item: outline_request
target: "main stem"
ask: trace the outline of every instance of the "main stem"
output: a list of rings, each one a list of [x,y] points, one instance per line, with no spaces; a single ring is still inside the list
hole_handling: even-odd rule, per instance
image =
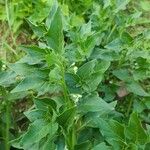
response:
[[[73,106],[71,100],[69,96],[68,90],[66,84],[65,77],[65,73],[64,66],[61,67],[62,73],[62,83],[63,93],[65,101],[67,108],[69,108]]]
[[[71,101],[68,90],[65,79],[65,69],[63,68],[65,68],[62,64],[61,68],[62,72],[62,84],[64,97],[65,101],[67,110],[68,109],[72,107],[74,107],[74,105],[73,101]],[[76,137],[75,128],[75,124],[73,124],[68,131],[65,132],[67,132],[67,136],[65,136],[66,140],[67,148],[70,150],[74,150],[74,149],[76,142]]]

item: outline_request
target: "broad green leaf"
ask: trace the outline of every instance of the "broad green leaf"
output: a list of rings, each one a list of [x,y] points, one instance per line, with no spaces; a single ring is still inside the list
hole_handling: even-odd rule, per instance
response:
[[[115,13],[119,12],[121,10],[125,10],[127,5],[130,1],[131,0],[116,0],[116,7],[117,7],[115,11]]]
[[[9,93],[6,95],[6,99],[12,102],[14,102],[14,101],[22,99],[26,97],[29,93],[27,92],[19,92],[17,93]]]
[[[48,50],[49,52],[49,49],[47,49],[45,47],[45,49],[35,46],[22,46],[20,47],[22,51],[23,50],[28,54],[22,58],[17,62],[20,63],[27,63],[31,65],[37,64],[42,62],[41,61],[45,60],[45,56]]]
[[[93,73],[96,61],[97,60],[93,60],[91,61],[90,61],[86,63],[80,67],[79,68],[77,72],[77,76],[78,75],[83,79],[88,77]]]
[[[46,20],[46,27],[49,29],[54,18],[58,8],[58,4],[57,0],[53,0],[52,3],[52,7]]]
[[[30,65],[32,65],[36,64],[41,63],[41,58],[39,59],[35,57],[31,57],[28,55],[27,55],[23,57],[17,62],[20,63],[26,63]]]
[[[129,58],[130,56],[130,59],[136,59],[140,57],[144,59],[149,59],[150,55],[149,51],[146,51],[142,50],[144,51],[140,51],[136,50],[138,51],[134,51],[130,54]]]
[[[79,78],[76,74],[68,73],[65,74],[65,79],[68,89],[70,92],[71,93],[81,93],[81,88],[78,86],[77,85],[80,79]]]
[[[115,52],[120,52],[123,48],[123,42],[118,38],[114,40],[107,44],[104,48],[109,49]]]
[[[112,4],[111,0],[104,0],[104,9],[112,5]]]
[[[131,114],[128,126],[125,130],[125,135],[127,139],[128,137],[128,139],[136,144],[140,144],[143,145],[147,143],[148,141],[148,136],[146,132],[143,128],[141,123],[138,117],[137,112],[136,114],[135,112]]]
[[[47,93],[53,94],[54,93],[58,93],[55,91],[61,91],[62,89],[60,85],[53,83],[48,82],[50,81],[45,81],[41,86],[37,88],[38,93],[38,97],[39,96],[43,95]]]
[[[111,150],[111,147],[106,145],[104,142],[101,143],[95,146],[92,150]]]
[[[133,110],[137,112],[138,113],[142,113],[142,110],[143,112],[146,108],[146,105],[144,104],[144,100],[136,100],[135,102],[134,100],[133,109]]]
[[[6,87],[15,82],[16,82],[16,75],[17,77],[16,73],[15,73],[11,71],[1,71],[0,74],[0,84],[1,86],[5,86]]]
[[[42,110],[34,109],[36,110],[28,111],[24,113],[25,115],[31,122],[36,121],[36,120],[45,118],[46,112],[47,111]]]
[[[86,78],[85,84],[82,85],[83,89],[87,92],[92,92],[96,90],[100,82],[101,82],[103,78],[103,74],[100,70],[99,72],[93,73],[87,80]]]
[[[45,137],[49,134],[52,139],[58,129],[58,127],[57,123],[46,123],[44,120],[40,119],[38,120],[37,120],[31,124],[27,132],[25,133],[20,142],[21,146],[22,144],[24,149],[25,147],[25,149],[30,147],[34,143],[40,142],[41,139]]]
[[[53,52],[52,53],[45,55],[45,58],[48,65],[51,66],[55,64],[58,64],[59,62],[58,58],[59,56]]]
[[[41,145],[40,150],[49,150],[47,149],[52,150],[56,150],[56,144],[54,143],[55,141],[51,139],[51,135],[48,135],[46,141],[44,141]]]
[[[124,140],[125,136],[124,135],[124,125],[123,125],[118,122],[114,120],[112,120],[108,121],[108,122],[102,119],[99,120],[99,125],[100,131],[106,138],[106,139],[110,140],[108,139],[120,140]]]
[[[95,66],[94,70],[95,72],[99,72],[99,70],[102,74],[109,68],[110,64],[110,61],[105,60],[105,62],[103,59],[102,61],[98,61]]]
[[[118,60],[119,58],[119,54],[111,50],[107,49],[103,49],[95,48],[92,53],[90,57],[90,58],[95,59],[99,59],[103,60],[108,61]]]
[[[85,57],[90,57],[91,54],[95,46],[98,45],[99,42],[101,38],[99,31],[98,33],[95,33],[88,37],[87,38],[85,42],[84,43],[84,48],[83,46],[84,54],[87,56]]]
[[[35,67],[24,63],[14,63],[16,64],[11,64],[10,63],[9,68],[14,71],[17,75],[25,76],[29,76],[31,74],[35,73],[35,71],[39,70]]]
[[[20,137],[9,142],[11,143],[12,147],[14,147],[18,149],[22,149],[23,148],[21,144],[20,146],[20,142],[23,135],[20,136]]]
[[[130,80],[131,82],[131,76],[128,70],[126,69],[118,69],[120,70],[115,70],[112,72],[113,74],[114,75],[119,79],[123,81],[129,82]]]
[[[61,71],[63,70],[59,69],[61,68],[56,66],[55,68],[51,70],[49,74],[49,78],[51,82],[56,82],[61,81],[62,77],[61,73],[62,75]],[[56,75],[57,75],[57,76],[56,77]]]
[[[150,144],[150,142],[146,144],[145,149],[145,150],[149,150]]]
[[[84,82],[82,85],[83,89],[87,92],[91,92],[96,90],[101,81],[102,81],[104,73],[109,67],[110,66],[110,62],[108,61],[98,61],[93,60],[93,61],[90,62],[93,62],[93,63],[90,64],[88,68],[88,64],[83,70],[84,72],[82,73],[88,73],[85,71],[89,71],[89,73],[90,77],[89,75],[88,77],[88,74],[87,75],[85,74],[85,79],[83,80]],[[87,63],[84,65],[83,65],[84,67]],[[94,66],[94,62],[95,61],[95,64]],[[86,68],[87,66],[87,70]],[[78,72],[77,73],[78,75]]]
[[[11,92],[12,93],[24,91],[31,90],[36,90],[42,86],[43,85],[45,81],[41,78],[37,77],[28,77],[26,78],[17,85]]]
[[[81,143],[77,145],[75,145],[75,150],[80,150],[78,149],[83,150],[88,149],[86,150],[91,149],[92,145],[90,141],[86,141],[86,142]]]
[[[72,124],[75,118],[74,119],[76,112],[76,108],[74,107],[69,109],[68,109],[61,114],[57,117],[57,121],[61,127],[65,130],[68,130],[69,126],[72,126]]]
[[[58,137],[56,142],[55,142],[57,146],[56,145],[57,149],[58,150],[64,150],[65,148],[65,142],[63,137],[61,136],[59,137]]]
[[[22,4],[21,7],[23,4],[28,6],[26,6],[27,8],[27,10],[26,9],[25,14],[27,13],[28,19],[29,20],[34,23],[34,24],[43,22],[47,17],[49,13],[49,11],[52,5],[53,0],[43,0],[39,1],[35,1],[31,3],[25,3],[30,1],[25,1],[24,3],[24,1],[20,4]],[[29,14],[26,12],[27,11],[31,11]],[[18,3],[15,4],[18,5]],[[18,2],[17,0],[16,2]]]
[[[132,143],[131,143],[124,149],[127,150],[139,150],[138,146],[136,144]]]
[[[36,56],[40,57],[41,54],[41,57],[43,57],[49,49],[45,48],[46,49],[42,48],[38,47],[39,46],[32,45],[30,46],[20,46],[21,50],[25,51],[27,53],[32,57],[32,56]]]
[[[55,1],[48,18],[46,22],[48,27],[48,31],[46,35],[46,37],[45,37],[49,47],[51,48],[58,53],[61,54],[63,53],[64,40],[63,37],[63,31],[62,16],[61,16],[62,14],[60,8],[58,6],[57,2]]]
[[[140,1],[141,6],[143,10],[148,11],[150,11],[150,4],[148,0],[142,0],[144,1]]]
[[[80,26],[85,22],[83,17],[78,15],[72,14],[70,17],[70,25],[73,27]]]
[[[101,118],[97,118],[90,121],[92,122],[90,123],[92,126],[100,129],[100,131],[105,138],[106,140],[113,148],[114,149],[120,150],[121,149],[125,146],[125,145],[124,141],[125,143],[124,129],[125,129],[123,124],[120,123],[114,120],[105,120]]]
[[[63,15],[65,16],[69,16],[69,9],[68,5],[64,4],[61,5]]]
[[[36,36],[40,38],[44,36],[45,35],[47,31],[44,25],[37,25],[33,23],[29,20],[27,18],[26,22],[27,21],[30,27],[33,31]]]
[[[95,112],[99,112],[99,115],[105,114],[109,114],[113,109],[114,111],[114,107],[113,104],[109,104],[107,103],[103,100],[97,95],[95,94],[91,94],[90,96],[90,94],[86,96],[81,99],[79,104],[78,105],[78,111],[81,113]]]
[[[148,79],[149,75],[150,77],[150,72],[149,74],[147,70],[143,70],[139,69],[138,70],[134,70],[133,72],[133,76],[135,81],[140,81]]]
[[[83,40],[88,36],[92,34],[91,29],[91,22],[90,20],[87,24],[83,24],[80,30],[81,37]]]
[[[35,99],[34,100],[34,104],[35,104],[37,109],[41,110],[45,110],[45,111],[49,108],[47,107],[52,107],[55,111],[57,106],[56,100],[55,102],[53,99],[47,98],[40,98],[42,99],[37,98]]]
[[[150,96],[150,93],[149,95],[146,91],[145,93],[145,90],[140,86],[141,85],[136,82],[132,82],[128,84],[127,83],[127,87],[128,91],[140,96]]]

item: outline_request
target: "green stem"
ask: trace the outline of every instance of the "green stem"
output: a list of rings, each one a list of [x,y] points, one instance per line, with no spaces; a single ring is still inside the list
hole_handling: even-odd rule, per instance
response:
[[[10,121],[10,105],[11,104],[7,103],[6,110],[6,124],[5,137],[5,150],[10,150],[10,146],[9,141],[10,140],[9,137]]]
[[[13,42],[13,44],[16,48],[16,41],[12,33],[12,31],[10,19],[10,15],[9,11],[8,0],[5,0],[5,6],[6,14],[8,25],[10,32],[11,37]]]
[[[69,96],[69,93],[66,85],[65,78],[65,72],[64,67],[65,66],[61,65],[62,77],[62,83],[63,93],[65,101],[67,108],[69,108],[73,106],[71,100]]]
[[[70,150],[74,150],[76,143],[76,137],[75,126],[73,125],[68,134],[66,138],[67,138],[67,148]]]
[[[111,30],[111,31],[106,40],[106,45],[108,43],[110,38],[117,26],[116,23]]]
[[[131,98],[131,99],[128,106],[126,114],[127,117],[129,117],[129,116],[133,102],[133,98]]]
[[[62,84],[64,97],[66,105],[67,110],[68,109],[72,107],[74,106],[72,105],[74,105],[69,96],[69,94],[65,80],[65,72],[63,64],[61,68],[62,72]],[[66,141],[66,143],[69,150],[74,150],[74,149],[76,142],[76,138],[75,125],[73,124],[69,131],[65,131],[68,133],[66,137],[65,135]]]
[[[5,5],[6,15],[8,23],[9,28],[11,29],[10,18],[9,13],[8,0],[5,0]]]

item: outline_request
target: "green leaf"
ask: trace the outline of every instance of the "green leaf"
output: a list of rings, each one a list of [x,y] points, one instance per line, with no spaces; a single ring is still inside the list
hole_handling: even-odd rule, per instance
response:
[[[87,38],[85,42],[84,43],[84,52],[86,56],[86,57],[90,57],[91,54],[95,46],[98,45],[99,42],[101,38],[100,35],[99,31],[98,33],[95,33],[88,37]]]
[[[77,72],[77,76],[78,75],[83,79],[88,77],[93,73],[96,61],[97,60],[93,60],[91,61],[90,61],[86,63],[80,67],[79,68]]]
[[[13,83],[17,81],[15,80],[17,75],[15,75],[17,74],[11,71],[1,71],[0,74],[0,85],[2,86],[6,86],[4,87],[11,86],[9,85]]]
[[[140,96],[150,96],[150,93],[149,95],[146,91],[145,93],[145,90],[140,86],[141,85],[135,82],[130,82],[132,83],[127,84],[127,89],[128,91]]]
[[[110,150],[113,149],[109,146],[108,146],[103,142],[95,146],[92,150]]]
[[[91,22],[90,20],[87,24],[83,24],[80,30],[81,38],[85,39],[85,38],[91,34],[92,34],[91,29]]]
[[[125,150],[139,150],[138,146],[136,144],[132,143],[130,143],[126,148]]]
[[[111,120],[107,122],[105,120],[101,119],[99,121],[99,125],[100,131],[106,138],[106,139],[110,140],[108,139],[123,140],[124,140],[125,136],[124,138],[124,126],[118,122],[114,120]]]
[[[51,82],[56,82],[61,81],[62,77],[61,73],[62,75],[61,71],[63,71],[59,68],[61,67],[56,66],[55,68],[51,70],[49,74],[49,78]],[[57,76],[56,77],[56,75],[57,75]]]
[[[126,69],[118,69],[120,70],[115,70],[112,72],[113,74],[114,75],[119,79],[123,81],[129,82],[131,80],[131,76],[128,70]]]
[[[135,112],[131,114],[128,126],[125,130],[126,139],[127,137],[128,139],[136,144],[140,144],[143,145],[147,143],[148,141],[148,136],[146,132],[143,128],[141,123],[138,117],[137,112],[136,114]]]
[[[87,80],[86,78],[85,84],[82,85],[83,89],[87,92],[92,92],[96,90],[100,82],[101,82],[103,78],[103,74],[100,70],[99,72],[93,73]]]
[[[12,102],[15,102],[15,100],[19,100],[24,98],[30,93],[26,92],[19,92],[17,93],[8,93],[6,97],[6,99]]]
[[[104,0],[104,9],[112,5],[112,4],[111,0]]]
[[[99,59],[103,60],[108,61],[118,60],[120,56],[119,55],[119,54],[111,50],[107,49],[103,49],[95,48],[92,53],[90,57],[92,59]]]
[[[141,1],[140,2],[141,5],[139,6],[141,6],[143,10],[148,11],[150,11],[150,5],[149,1],[145,0]]]
[[[47,111],[35,109],[31,111],[28,111],[24,113],[27,118],[32,122],[36,121],[36,120],[45,118],[46,112]]]
[[[44,84],[44,80],[42,78],[36,77],[28,77],[26,78],[17,85],[11,92],[12,93],[25,91],[30,90],[36,90],[42,86]]]
[[[111,119],[112,120],[105,120],[101,118],[97,117],[99,118],[96,118],[92,120],[91,119],[90,125],[93,127],[99,128],[100,130],[100,131],[105,138],[108,143],[115,149],[119,150],[123,148],[125,146],[125,142],[124,129],[125,129],[123,124],[120,123],[116,121]]]
[[[45,60],[45,56],[47,52],[45,52],[50,50],[48,49],[45,48],[45,49],[35,46],[21,46],[21,48],[20,46],[21,50],[25,51],[27,54],[27,55],[19,60],[18,63],[27,63],[31,65],[37,64],[42,62],[41,61]]]
[[[115,52],[119,52],[123,49],[123,45],[122,41],[118,38],[114,40],[107,44],[104,48],[109,49]]]
[[[106,61],[102,60],[104,61],[98,61],[94,69],[95,72],[99,72],[99,70],[102,74],[109,68],[110,64],[110,61],[104,60]]]
[[[24,63],[16,63],[14,64],[10,64],[8,65],[10,69],[14,71],[17,75],[25,76],[29,76],[31,74],[35,73],[35,71],[39,70],[35,67]]]
[[[58,4],[57,0],[53,0],[52,2],[52,6],[48,16],[46,19],[46,27],[49,29],[54,18],[58,8]]]
[[[74,120],[74,119],[76,112],[76,107],[74,107],[69,109],[68,109],[61,114],[57,117],[57,122],[58,122],[60,126],[63,126],[61,127],[66,130],[70,127],[68,126],[71,126]]]
[[[29,147],[35,143],[40,142],[40,140],[41,140],[49,134],[50,138],[52,139],[58,129],[58,127],[57,123],[47,123],[43,120],[41,119],[39,119],[37,120],[31,124],[27,132],[25,133],[20,142],[20,145],[24,145],[23,146],[24,149],[31,148]]]
[[[103,78],[104,72],[109,68],[110,64],[110,62],[108,61],[101,61],[93,60],[89,62],[80,67],[78,71],[77,72],[77,73],[81,78],[82,85],[81,85],[86,92],[90,92],[95,91],[102,80]]]
[[[26,20],[28,23],[30,27],[33,31],[36,36],[40,38],[43,37],[44,37],[44,36],[47,32],[47,31],[44,25],[40,24],[42,25],[37,25],[31,22],[30,20],[26,19]]]
[[[117,9],[116,7],[115,13],[119,12],[121,10],[125,10],[127,5],[130,1],[131,0],[118,0],[116,1],[116,5]]]
[[[57,2],[55,1],[54,5],[53,5],[49,15],[46,21],[46,23],[48,27],[48,31],[46,35],[46,37],[45,37],[49,47],[51,48],[58,53],[62,54],[63,52],[64,41],[63,36],[63,29],[62,18],[61,13],[62,15],[60,8],[58,6]]]
[[[91,149],[92,144],[91,143],[90,141],[86,141],[86,142],[81,143],[77,145],[75,145],[75,150],[80,150],[78,149],[82,150],[86,150],[84,149],[88,150]]]
[[[37,90],[38,92],[38,96],[44,95],[44,94],[49,93],[52,94],[57,92],[55,91],[59,91],[59,92],[63,89],[60,87],[61,86],[55,83],[50,83],[49,81],[45,81],[43,85],[42,83],[42,87],[41,85]]]
[[[58,57],[59,57],[56,53],[52,52],[51,53],[46,55],[45,58],[48,65],[51,66],[55,64],[58,64],[59,62]]]
[[[78,105],[78,111],[81,113],[95,112],[99,112],[99,115],[106,114],[110,113],[113,109],[114,111],[114,107],[113,105],[115,104],[109,104],[107,103],[103,100],[96,94],[90,94],[86,96],[81,99],[79,104]]]
[[[46,141],[44,141],[41,145],[40,150],[49,150],[47,149],[52,150],[56,150],[56,146],[54,142],[55,141],[51,139],[51,135],[48,135]]]
[[[80,93],[81,92],[81,88],[77,86],[78,83],[80,79],[76,74],[68,73],[65,74],[65,79],[68,89],[70,92],[71,93]]]
[[[70,17],[70,24],[72,27],[81,26],[84,22],[84,18],[83,17],[78,15],[72,14]]]

